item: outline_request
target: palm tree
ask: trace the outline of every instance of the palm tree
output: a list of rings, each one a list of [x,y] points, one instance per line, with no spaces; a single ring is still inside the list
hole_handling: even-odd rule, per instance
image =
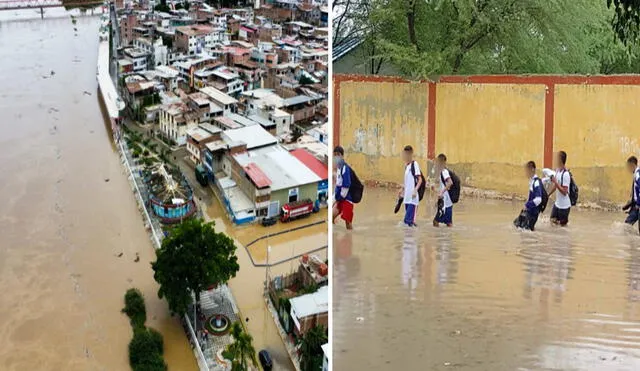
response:
[[[234,322],[231,328],[230,332],[235,341],[228,346],[227,350],[232,356],[232,371],[247,371],[249,363],[250,360],[254,367],[258,367],[255,349],[252,344],[252,336],[244,331],[240,323],[238,322]]]
[[[322,350],[321,346],[327,342],[327,335],[324,327],[320,326],[315,326],[307,331],[301,339],[300,339],[298,344],[300,353],[301,369],[304,371],[319,370],[322,366]]]

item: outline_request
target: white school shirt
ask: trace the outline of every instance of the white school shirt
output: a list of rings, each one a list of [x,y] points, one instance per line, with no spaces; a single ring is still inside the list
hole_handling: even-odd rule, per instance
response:
[[[440,187],[440,192],[441,192],[446,188],[446,184],[443,182],[443,178],[445,181],[450,178],[450,174],[448,170],[444,168],[441,172],[441,176],[439,177]],[[453,206],[453,202],[452,202],[449,194],[446,190],[443,195],[444,207],[447,208]]]
[[[570,191],[570,185],[571,177],[569,171],[565,169],[558,169],[555,176],[558,183],[563,186],[568,188],[567,194],[563,195],[558,189],[557,191],[555,205],[558,209],[567,209],[571,207],[571,203],[569,195]]]
[[[412,195],[416,186],[416,181],[417,177],[421,174],[419,166],[416,160],[411,162],[405,166],[404,183],[404,204],[408,204],[419,205],[419,196],[417,190],[414,198]],[[414,172],[412,175],[411,166],[412,162],[414,165]]]

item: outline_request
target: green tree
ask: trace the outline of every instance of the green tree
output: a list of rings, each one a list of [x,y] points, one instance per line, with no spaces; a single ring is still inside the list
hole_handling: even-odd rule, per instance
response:
[[[411,0],[373,0],[367,7],[351,6],[353,17],[333,23],[342,27],[341,31],[334,34],[346,41],[351,33],[344,30],[345,25],[353,25],[355,35],[363,40],[362,46],[368,53],[366,63],[371,66],[370,73],[377,73],[382,62],[390,63],[404,75],[415,79],[446,74],[554,73],[561,74],[578,73],[587,74],[637,72],[638,57],[612,36],[610,23],[614,13],[602,0],[561,1],[557,0],[488,0],[466,1],[444,0],[415,1]]]
[[[243,331],[242,325],[238,322],[233,322],[230,333],[235,341],[227,347],[226,352],[231,359],[232,363],[232,371],[248,371],[249,361],[254,367],[258,366],[255,349],[252,344],[252,336],[249,334]]]
[[[146,321],[146,309],[143,295],[137,288],[132,288],[127,290],[124,298],[125,306],[122,310],[130,319],[131,325],[135,328],[143,328]]]
[[[163,371],[167,370],[167,366],[163,358],[163,343],[162,336],[155,330],[142,327],[135,329],[133,338],[129,345],[129,361],[131,366],[134,371]]]
[[[161,0],[159,4],[154,7],[154,10],[167,13],[171,10],[169,6],[167,5],[166,0]]]
[[[307,331],[301,339],[300,339],[298,344],[301,356],[300,364],[302,371],[315,371],[321,369],[323,360],[323,354],[321,346],[327,342],[327,334],[325,328],[321,326],[315,326]]]
[[[640,31],[640,1],[636,0],[607,0],[607,6],[615,11],[611,23],[612,28],[617,38],[625,44],[634,44],[637,42]]]
[[[205,223],[199,219],[191,219],[182,222],[172,229],[170,236],[163,240],[161,248],[156,251],[156,261],[152,263],[154,278],[160,285],[158,293],[160,298],[166,298],[172,313],[184,315],[192,301],[191,292],[195,293],[196,306],[200,298],[200,293],[212,285],[226,283],[230,278],[235,277],[239,267],[235,254],[236,248],[234,241],[223,233],[214,232],[214,223]]]

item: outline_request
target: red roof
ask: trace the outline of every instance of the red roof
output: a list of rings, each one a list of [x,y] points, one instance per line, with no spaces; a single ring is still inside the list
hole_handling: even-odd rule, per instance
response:
[[[290,152],[290,153],[299,160],[312,171],[323,180],[328,180],[328,167],[314,156],[310,153],[304,149],[299,148]]]
[[[272,183],[270,179],[264,173],[255,163],[249,163],[244,169],[246,173],[254,183],[257,188],[264,188],[270,186]]]

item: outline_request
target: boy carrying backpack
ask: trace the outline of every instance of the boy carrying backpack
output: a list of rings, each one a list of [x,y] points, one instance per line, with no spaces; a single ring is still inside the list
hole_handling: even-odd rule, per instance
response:
[[[412,146],[408,145],[403,148],[402,158],[405,162],[405,168],[403,186],[399,193],[398,197],[403,199],[403,201],[405,208],[404,224],[410,227],[416,226],[417,207],[424,194],[425,186],[425,181],[418,164],[413,157],[413,150]]]
[[[518,228],[527,229],[533,231],[534,229],[540,213],[544,211],[548,202],[548,195],[543,185],[542,181],[536,174],[536,165],[534,161],[530,161],[524,166],[525,174],[529,180],[529,189],[528,198],[520,215],[514,222],[514,225]]]
[[[436,157],[436,168],[439,174],[440,182],[440,186],[438,196],[438,203],[436,215],[433,221],[433,225],[437,228],[441,222],[449,227],[453,226],[453,213],[452,215],[453,204],[459,202],[460,190],[460,180],[455,173],[447,168],[447,159],[446,155],[441,153]]]
[[[334,195],[333,216],[333,223],[339,215],[345,221],[347,230],[353,229],[354,204],[360,202],[362,198],[364,187],[351,167],[344,161],[344,149],[338,145],[333,151],[334,159],[334,163],[336,170],[336,186]]]

